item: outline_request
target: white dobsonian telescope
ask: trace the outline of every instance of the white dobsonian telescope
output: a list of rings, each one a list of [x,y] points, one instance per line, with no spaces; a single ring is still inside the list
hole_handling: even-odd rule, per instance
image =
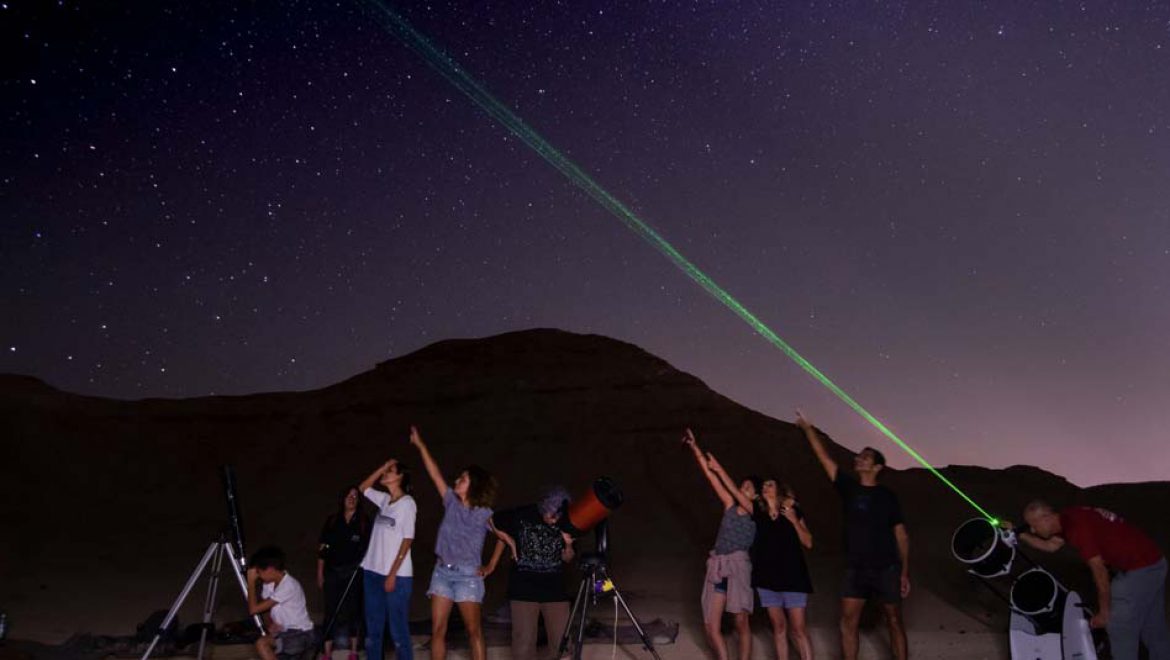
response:
[[[1097,660],[1098,656],[1089,625],[1091,614],[1078,593],[1065,587],[1051,574],[1017,551],[1018,539],[1013,531],[1000,529],[984,518],[973,518],[959,526],[952,537],[952,554],[961,562],[994,593],[1007,601],[1010,610],[1009,627],[1009,643],[1012,660]],[[991,580],[1005,577],[1012,581],[1007,597]],[[1020,572],[1012,571],[1017,556],[1024,558],[1032,567]]]

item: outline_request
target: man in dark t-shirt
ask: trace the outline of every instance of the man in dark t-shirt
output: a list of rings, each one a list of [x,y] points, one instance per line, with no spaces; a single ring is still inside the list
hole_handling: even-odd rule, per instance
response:
[[[877,483],[878,476],[885,465],[885,459],[879,451],[866,447],[854,459],[855,477],[842,471],[828,453],[818,432],[798,411],[796,422],[804,432],[814,453],[841,497],[844,511],[845,543],[847,566],[842,592],[840,625],[842,637],[842,652],[844,660],[857,660],[859,644],[858,629],[862,609],[868,599],[875,598],[880,602],[888,625],[893,655],[898,660],[907,659],[907,641],[901,610],[901,602],[910,592],[908,565],[909,541],[897,496],[889,489]]]
[[[565,488],[555,487],[546,491],[537,504],[497,512],[494,516],[494,525],[511,539],[515,563],[509,576],[507,592],[512,616],[512,657],[518,660],[536,660],[538,618],[543,615],[550,649],[559,642],[569,618],[568,597],[564,588],[565,566],[573,557],[571,541],[558,525],[569,497]],[[504,549],[504,543],[498,542],[489,563],[489,570],[496,566]]]
[[[1024,518],[1031,529],[1019,532],[1019,539],[1037,549],[1053,553],[1067,543],[1075,548],[1092,573],[1098,596],[1098,611],[1090,621],[1090,627],[1107,629],[1114,660],[1137,660],[1139,643],[1145,643],[1151,660],[1170,660],[1170,630],[1167,626],[1165,608],[1167,562],[1160,548],[1141,530],[1111,511],[1083,506],[1068,507],[1058,513],[1046,502],[1036,499],[1025,508]]]

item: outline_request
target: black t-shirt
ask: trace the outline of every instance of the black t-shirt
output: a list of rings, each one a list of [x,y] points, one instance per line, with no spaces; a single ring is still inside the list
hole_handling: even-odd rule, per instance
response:
[[[351,568],[360,563],[365,553],[369,532],[368,526],[360,513],[356,512],[347,523],[343,515],[334,514],[327,519],[321,531],[319,542],[321,546],[319,556],[328,568]]]
[[[795,526],[781,514],[774,521],[768,513],[757,509],[753,517],[756,524],[756,537],[751,549],[752,571],[752,586],[777,591],[812,593],[813,589],[804,554]],[[797,507],[796,512],[798,519],[804,520],[803,512]]]
[[[903,523],[902,512],[896,495],[884,485],[864,486],[854,477],[839,469],[834,485],[842,498],[844,514],[845,547],[849,566],[855,568],[884,568],[900,563],[893,526]]]
[[[517,559],[509,577],[508,586],[508,599],[530,602],[554,602],[568,600],[564,585],[564,562],[562,556],[565,545],[560,529],[545,523],[535,504],[495,513],[494,520],[496,527],[513,537],[517,546]]]

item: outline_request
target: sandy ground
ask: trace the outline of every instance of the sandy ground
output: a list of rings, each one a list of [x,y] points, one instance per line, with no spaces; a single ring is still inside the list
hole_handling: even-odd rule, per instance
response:
[[[60,599],[37,599],[41,609],[25,609],[27,619],[13,627],[13,637],[58,644],[80,629],[106,634],[127,634],[149,609],[137,604],[157,600],[157,590],[142,580],[91,574],[84,577],[88,593]],[[643,571],[627,580],[618,571],[616,576],[634,611],[644,622],[656,618],[681,623],[676,643],[660,645],[657,649],[662,658],[708,658],[698,607],[696,575],[680,581],[676,576],[695,572],[693,568],[668,561],[660,563],[655,571]],[[924,589],[918,589],[904,604],[912,657],[980,660],[1008,658],[1005,633],[993,633]],[[840,658],[836,626],[837,602],[832,594],[813,594],[808,610],[816,658]],[[888,658],[884,625],[878,617],[870,616],[862,637],[862,658]],[[585,658],[651,658],[639,645],[618,645],[594,643],[586,646]],[[768,625],[761,610],[753,616],[753,658],[775,658]],[[225,590],[217,619],[223,621],[236,608],[239,597],[237,585],[226,581],[231,576],[225,571],[221,588]],[[179,619],[185,623],[196,621],[202,608],[205,582],[199,581]],[[249,646],[217,646],[212,657],[233,660],[254,657]],[[606,623],[613,621],[612,605],[604,603],[590,609],[590,616]],[[489,647],[489,658],[509,658],[508,647]],[[449,656],[454,659],[469,657],[465,650],[453,649]],[[415,636],[416,647],[426,643],[426,636]],[[346,660],[346,651],[336,651],[335,660]],[[183,586],[180,582],[169,589],[174,595]],[[734,632],[728,635],[729,646],[735,644]],[[68,570],[63,566],[56,577],[61,578]],[[428,657],[425,649],[419,648],[419,657]]]
[[[962,635],[946,632],[916,632],[911,637],[911,657],[933,659],[962,660],[996,660],[1009,657],[1002,636],[985,633]],[[683,632],[675,644],[659,646],[656,650],[663,659],[700,659],[710,657],[701,638],[701,631],[696,631],[698,638]],[[611,645],[589,644],[583,656],[587,660],[617,659],[626,660],[653,659],[641,646],[619,645],[616,649]],[[840,658],[835,631],[817,628],[813,630],[815,658]],[[868,635],[862,638],[861,658],[889,658],[889,652],[882,639]],[[212,657],[218,660],[243,660],[257,657],[245,646],[224,646],[215,648]],[[752,659],[776,658],[769,640],[760,626],[754,631]],[[488,660],[506,660],[512,656],[506,647],[488,647]],[[453,660],[468,660],[471,656],[464,650],[451,650],[447,656]],[[416,658],[429,658],[425,649],[418,647],[426,638],[416,638]],[[346,652],[337,650],[331,660],[346,660]]]

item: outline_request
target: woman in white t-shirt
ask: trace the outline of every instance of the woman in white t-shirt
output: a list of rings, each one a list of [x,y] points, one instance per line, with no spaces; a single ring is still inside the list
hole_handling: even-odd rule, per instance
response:
[[[382,660],[383,637],[387,622],[398,660],[414,660],[409,628],[409,604],[413,583],[413,569],[410,551],[414,536],[417,506],[410,494],[410,470],[392,458],[378,468],[359,485],[362,494],[378,508],[370,534],[369,545],[362,563],[365,613],[368,636],[366,650],[368,660]],[[374,488],[377,482],[385,491]]]

